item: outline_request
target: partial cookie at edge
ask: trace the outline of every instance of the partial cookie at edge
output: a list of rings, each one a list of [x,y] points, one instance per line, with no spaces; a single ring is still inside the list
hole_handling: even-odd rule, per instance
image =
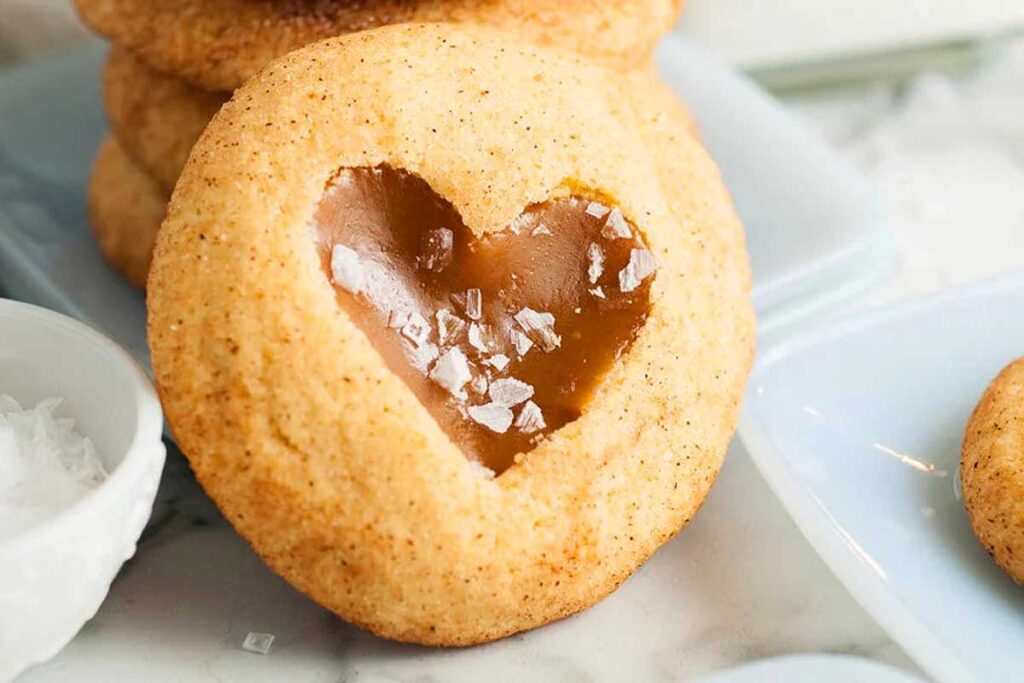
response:
[[[1002,568],[1018,583],[1024,584],[1024,357],[1005,367],[988,387],[974,411],[965,429],[960,472],[963,497],[974,532],[981,544]]]

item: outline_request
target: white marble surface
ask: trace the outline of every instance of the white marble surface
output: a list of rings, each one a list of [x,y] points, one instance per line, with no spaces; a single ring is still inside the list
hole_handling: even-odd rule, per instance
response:
[[[19,682],[136,680],[157,681],[477,681],[481,680],[594,681],[678,681],[735,663],[783,653],[822,651],[859,654],[911,667],[904,655],[856,605],[804,541],[742,451],[735,447],[718,483],[699,517],[609,599],[579,616],[487,646],[455,652],[389,644],[349,626],[306,600],[265,568],[217,514],[192,479],[181,455],[171,456],[152,525],[135,559],[127,566],[97,618],[56,659],[25,674]],[[239,647],[249,631],[273,632],[277,637],[268,656],[249,654]]]
[[[734,445],[719,481],[697,519],[603,603],[574,618],[488,646],[458,651],[444,651],[390,644],[352,628],[300,596],[269,571],[223,521],[193,481],[181,454],[171,453],[155,515],[135,558],[126,566],[99,614],[57,658],[26,673],[20,683],[127,681],[475,681],[479,680],[678,681],[741,662],[779,654],[806,652],[856,653],[918,672],[899,648],[866,616],[808,546],[738,445]],[[902,252],[901,263],[880,287],[856,305],[866,305],[1024,265],[1024,158],[1011,143],[1018,131],[1008,124],[1006,136],[983,136],[954,156],[950,150],[960,144],[964,121],[936,121],[931,129],[903,119],[912,105],[928,108],[957,96],[976,101],[969,84],[953,85],[931,78],[907,92],[897,88],[795,99],[792,106],[877,176],[896,207],[894,226]],[[249,630],[275,633],[274,647],[266,657],[242,651],[241,644]],[[922,200],[921,187],[943,190]]]
[[[987,59],[970,73],[953,78],[933,73],[921,73],[908,84],[867,86],[842,92],[825,92],[789,99],[792,109],[876,179],[891,209],[893,230],[901,256],[897,269],[856,305],[873,305],[897,298],[992,276],[1024,266],[1024,112],[1024,37],[990,44],[986,49]]]

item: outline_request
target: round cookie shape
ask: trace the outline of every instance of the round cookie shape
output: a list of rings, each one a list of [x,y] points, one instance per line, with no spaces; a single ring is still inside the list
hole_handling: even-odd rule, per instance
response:
[[[111,126],[121,147],[140,168],[160,183],[168,194],[172,190],[194,144],[214,114],[229,97],[227,93],[207,92],[179,79],[165,75],[150,68],[128,50],[114,46],[107,60],[102,77],[104,104]]]
[[[965,429],[960,471],[963,496],[973,530],[980,543],[1015,582],[1024,584],[1024,357],[1009,364],[990,384],[975,409]]]
[[[145,289],[156,236],[165,213],[167,200],[158,184],[136,167],[113,138],[108,138],[102,144],[97,154],[88,186],[87,201],[90,220],[96,240],[107,262],[137,288]]]
[[[603,0],[388,0],[338,2],[334,0],[74,0],[83,21],[114,42],[135,51],[160,71],[179,76],[209,90],[231,91],[274,58],[321,39],[392,24],[429,21],[480,24],[503,28],[537,44],[556,46],[578,52],[613,67],[627,69],[646,60],[660,38],[678,15],[683,0],[637,0],[633,2],[607,2]]]
[[[325,41],[278,60],[236,93],[200,138],[176,187],[158,242],[149,286],[149,334],[154,370],[168,420],[197,477],[228,519],[272,568],[318,603],[385,638],[437,645],[466,645],[491,640],[572,614],[603,598],[694,516],[715,478],[733,430],[752,357],[754,333],[742,232],[713,163],[672,113],[640,113],[639,104],[621,96],[622,77],[560,52],[528,46],[487,28],[453,25],[402,25]],[[495,479],[471,462],[409,385],[393,370],[349,308],[340,304],[337,286],[348,271],[325,269],[317,237],[316,214],[328,191],[348,175],[384,168],[418,179],[453,209],[477,241],[500,237],[533,207],[580,200],[617,208],[657,260],[645,318],[624,352],[599,376],[578,417],[546,435]],[[671,180],[660,172],[661,154],[675,158]]]

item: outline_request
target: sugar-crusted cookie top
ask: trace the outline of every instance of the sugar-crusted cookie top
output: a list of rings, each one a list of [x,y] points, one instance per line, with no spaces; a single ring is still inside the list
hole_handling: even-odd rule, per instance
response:
[[[178,184],[156,251],[149,296],[149,337],[159,390],[172,428],[206,490],[270,565],[305,593],[349,620],[392,638],[438,644],[465,644],[489,640],[567,615],[602,598],[693,516],[717,473],[735,421],[754,346],[748,270],[741,229],[713,164],[691,135],[682,116],[641,73],[624,77],[560,52],[529,46],[490,28],[408,24],[326,41],[278,60],[237,92],[200,139]],[[532,205],[578,197],[618,210],[656,260],[647,315],[629,348],[602,373],[577,418],[554,431],[497,479],[482,477],[401,377],[393,371],[344,306],[320,258],[314,219],[326,189],[345,170],[385,167],[418,177],[455,209],[475,238],[500,233]],[[559,332],[541,310],[532,309],[533,344]],[[523,387],[502,385],[496,403],[518,402]],[[452,386],[463,378],[456,358],[443,372]],[[476,416],[492,424],[509,417],[496,411]],[[351,282],[342,253],[336,279]],[[627,288],[648,271],[638,263]]]

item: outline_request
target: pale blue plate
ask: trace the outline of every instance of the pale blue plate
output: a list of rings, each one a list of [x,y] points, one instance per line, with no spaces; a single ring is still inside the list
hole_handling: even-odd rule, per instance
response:
[[[957,489],[959,455],[965,423],[988,383],[1006,363],[1024,353],[1024,273],[849,317],[807,335],[765,349],[751,379],[739,434],[749,453],[807,538],[855,598],[926,671],[940,681],[1018,681],[1024,676],[1024,589],[1005,576],[974,538]]]

